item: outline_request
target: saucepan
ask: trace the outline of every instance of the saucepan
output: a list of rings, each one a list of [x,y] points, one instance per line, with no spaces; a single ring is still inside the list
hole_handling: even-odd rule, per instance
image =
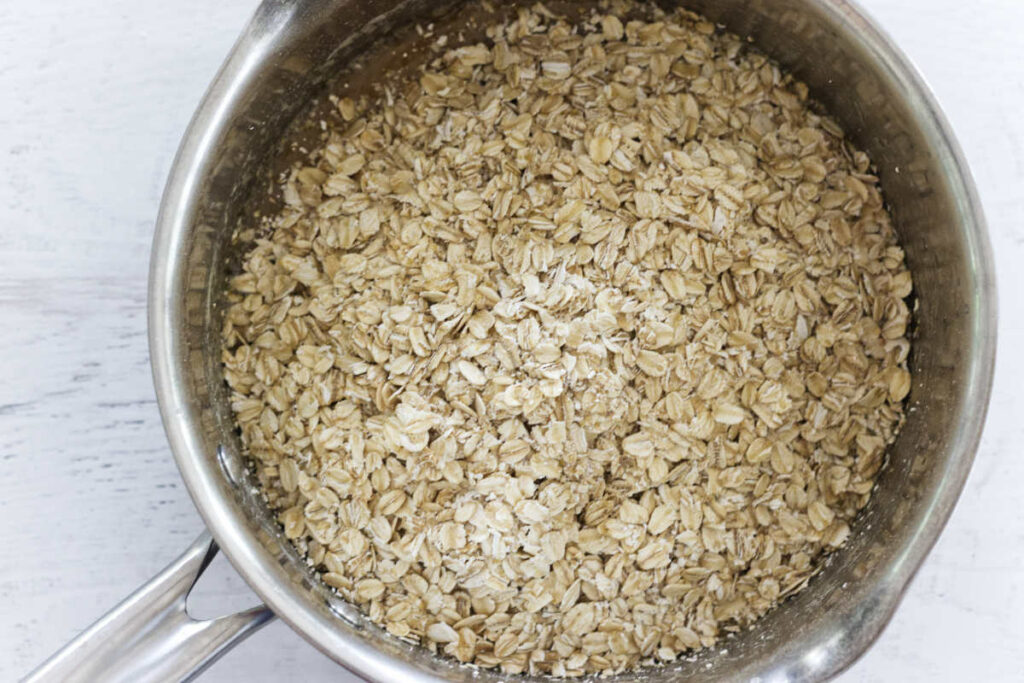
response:
[[[289,124],[343,67],[400,26],[441,20],[453,3],[434,0],[265,0],[242,33],[194,116],[170,173],[156,227],[149,293],[149,327],[153,373],[164,425],[184,481],[209,530],[182,557],[29,676],[31,681],[187,680],[275,615],[334,660],[367,679],[380,681],[503,680],[511,677],[460,665],[386,634],[323,584],[284,537],[249,476],[233,421],[219,360],[220,292],[236,249],[231,237],[255,184],[265,190],[268,164]],[[852,536],[805,589],[751,627],[694,656],[644,673],[644,681],[711,680],[809,681],[829,678],[851,664],[879,635],[945,523],[965,482],[981,433],[994,370],[996,312],[993,265],[979,203],[963,158],[929,91],[906,58],[862,11],[845,0],[676,0],[751,41],[801,79],[875,162],[916,285],[910,404],[905,425]],[[219,546],[266,606],[208,621],[193,619],[186,610],[186,595]]]

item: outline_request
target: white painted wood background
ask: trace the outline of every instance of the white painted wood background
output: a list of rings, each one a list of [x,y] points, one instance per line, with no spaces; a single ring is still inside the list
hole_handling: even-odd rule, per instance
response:
[[[257,0],[136,0],[19,2],[0,2],[0,681],[21,676],[177,555],[202,527],[167,450],[148,369],[145,311],[146,273],[153,222],[164,179],[181,135],[201,95]],[[841,681],[1010,681],[1024,678],[1024,398],[1024,113],[1024,2],[1019,0],[863,0],[920,67],[946,110],[971,163],[989,219],[1001,291],[1000,352],[988,425],[970,482],[949,525],[881,640]],[[203,681],[350,681],[354,679],[280,623],[274,623],[222,659],[204,676]],[[221,561],[202,583],[195,603],[206,615],[254,601],[244,583]]]

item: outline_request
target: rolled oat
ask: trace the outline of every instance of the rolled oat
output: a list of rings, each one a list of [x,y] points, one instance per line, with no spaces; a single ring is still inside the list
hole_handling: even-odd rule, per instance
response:
[[[538,6],[490,28],[485,43],[458,46],[424,66],[415,82],[390,88],[378,99],[340,99],[324,143],[283,182],[281,212],[266,218],[231,287],[223,332],[225,373],[246,452],[283,529],[330,585],[393,634],[466,662],[502,670],[572,676],[667,661],[749,624],[806,583],[823,553],[843,543],[899,428],[911,382],[906,366],[911,281],[868,159],[808,103],[807,90],[750,47],[693,14],[649,12],[643,21],[600,12],[574,24]]]

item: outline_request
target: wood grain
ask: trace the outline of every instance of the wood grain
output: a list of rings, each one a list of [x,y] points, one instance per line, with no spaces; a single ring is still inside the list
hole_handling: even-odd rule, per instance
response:
[[[20,677],[174,557],[202,528],[167,450],[148,369],[145,311],[146,274],[152,227],[162,185],[182,132],[205,87],[255,5],[255,0],[203,1],[111,0],[102,4],[55,0],[44,3],[0,3],[0,451],[0,652],[0,681]],[[933,86],[972,164],[989,218],[1002,294],[1000,358],[987,431],[971,479],[949,526],[878,643],[841,681],[1013,680],[1024,670],[1024,471],[1019,445],[1024,442],[1024,353],[1024,273],[1024,116],[1024,66],[1020,60],[1024,4],[1016,0],[964,3],[957,0],[864,0],[866,5],[913,58]],[[354,679],[277,622],[214,665],[203,681],[277,681],[301,676],[310,682]],[[194,597],[198,612],[210,615],[250,604],[255,598],[225,563],[219,560]]]

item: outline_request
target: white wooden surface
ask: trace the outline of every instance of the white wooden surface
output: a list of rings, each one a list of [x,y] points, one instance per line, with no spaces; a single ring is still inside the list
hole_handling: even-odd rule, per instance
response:
[[[145,312],[146,273],[152,225],[166,171],[191,113],[256,0],[136,0],[19,2],[4,0],[0,10],[0,681],[21,676],[175,556],[202,527],[167,451],[148,370]],[[1024,131],[1024,3],[1019,0],[863,0],[929,79],[968,153],[990,221],[1001,290],[1000,355],[988,425],[974,471],[953,518],[888,629],[870,652],[841,678],[842,682],[889,681],[1020,680],[1024,675],[1024,475],[1024,401],[1020,387],[1024,380]],[[204,681],[354,680],[280,623],[274,623],[213,666]],[[202,583],[197,604],[207,614],[253,601],[243,582],[222,562]]]

